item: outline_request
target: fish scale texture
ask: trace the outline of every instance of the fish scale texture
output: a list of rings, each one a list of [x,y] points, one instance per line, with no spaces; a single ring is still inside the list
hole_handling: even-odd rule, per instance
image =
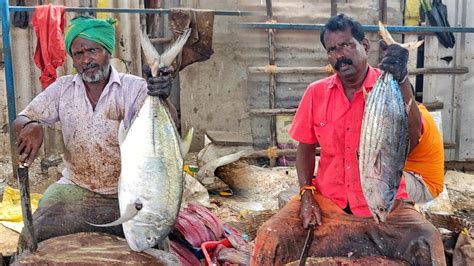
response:
[[[143,206],[134,218],[124,223],[123,227],[126,238],[131,248],[139,251],[155,245],[166,237],[173,228],[179,210],[183,189],[183,159],[181,153],[179,136],[167,111],[158,97],[148,96],[126,135],[121,147],[121,159],[122,163],[121,176],[119,182],[119,199],[121,214],[123,215],[127,205],[139,203]]]
[[[359,164],[363,193],[370,210],[377,221],[384,221],[392,206],[401,181],[402,173],[407,154],[408,146],[408,123],[405,104],[403,100],[399,86],[391,74],[386,73],[382,73],[373,88],[367,99],[362,123],[360,144],[359,151]]]

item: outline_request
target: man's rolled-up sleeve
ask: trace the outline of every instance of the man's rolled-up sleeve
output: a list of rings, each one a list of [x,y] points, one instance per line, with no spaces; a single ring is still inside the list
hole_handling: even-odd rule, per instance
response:
[[[24,110],[17,115],[25,116],[32,120],[40,121],[42,123],[50,126],[59,121],[59,106],[61,90],[61,82],[56,81],[48,87],[31,101]]]

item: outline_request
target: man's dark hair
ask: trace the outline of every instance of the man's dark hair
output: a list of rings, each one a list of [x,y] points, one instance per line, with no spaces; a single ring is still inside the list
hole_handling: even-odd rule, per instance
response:
[[[331,17],[328,21],[324,26],[320,33],[320,41],[326,50],[326,47],[324,41],[324,36],[327,31],[344,31],[349,28],[351,28],[351,32],[354,38],[360,42],[364,39],[365,35],[364,31],[362,29],[362,25],[357,21],[352,18],[345,15],[345,14],[341,13],[341,14]]]

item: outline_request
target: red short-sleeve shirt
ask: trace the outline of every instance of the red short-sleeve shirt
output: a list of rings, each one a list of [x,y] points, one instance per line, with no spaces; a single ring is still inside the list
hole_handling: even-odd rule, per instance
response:
[[[364,216],[371,216],[370,212],[362,191],[357,154],[359,146],[360,132],[365,104],[363,92],[363,86],[369,92],[374,85],[380,73],[379,69],[369,66],[368,74],[361,88],[357,90],[350,102],[346,96],[340,79],[337,74],[310,84],[307,89],[300,103],[289,132],[290,136],[298,142],[309,144],[319,143],[321,151],[316,177],[312,182],[324,196],[329,198],[341,208],[345,208],[349,202],[351,210],[355,215]],[[405,182],[403,177],[397,195],[397,199],[407,199],[408,195],[405,190]]]

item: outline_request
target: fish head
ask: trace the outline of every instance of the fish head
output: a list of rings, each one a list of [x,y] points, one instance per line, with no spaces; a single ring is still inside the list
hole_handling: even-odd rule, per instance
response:
[[[152,224],[137,224],[130,227],[128,231],[129,231],[126,238],[129,245],[132,250],[140,252],[149,248],[156,246],[161,240],[159,237],[159,232],[157,228]]]
[[[143,208],[134,219],[127,222],[124,228],[126,239],[131,249],[139,252],[155,246],[168,236],[173,227],[174,221],[172,224],[166,219],[167,215],[161,215],[153,211]]]
[[[374,218],[377,223],[381,222],[385,222],[387,217],[390,212],[393,205],[397,190],[394,186],[392,186],[383,180],[377,179],[379,188],[377,191],[376,189],[369,198],[370,200],[367,202]]]

